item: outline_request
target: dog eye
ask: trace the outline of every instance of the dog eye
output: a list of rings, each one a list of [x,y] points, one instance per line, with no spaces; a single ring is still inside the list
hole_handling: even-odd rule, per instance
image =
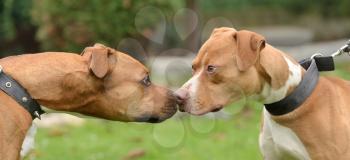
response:
[[[207,68],[207,72],[210,73],[214,73],[216,69],[216,67],[212,65],[208,65]]]
[[[150,86],[151,85],[151,81],[149,75],[148,75],[145,77],[144,78],[141,82],[144,86]]]

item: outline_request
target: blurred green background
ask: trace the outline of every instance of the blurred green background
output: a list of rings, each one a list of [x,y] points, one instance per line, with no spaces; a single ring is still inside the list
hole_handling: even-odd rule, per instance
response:
[[[62,159],[73,160],[79,159],[86,160],[106,160],[123,159],[127,160],[136,159],[144,160],[163,159],[175,160],[182,159],[191,159],[195,160],[204,159],[215,159],[219,160],[230,159],[252,160],[257,159],[261,159],[258,149],[257,141],[258,143],[259,117],[260,107],[254,106],[231,118],[225,119],[216,119],[205,117],[177,117],[159,124],[122,123],[120,122],[108,122],[101,120],[89,120],[83,125],[79,127],[72,127],[68,126],[62,127],[55,127],[48,129],[40,129],[37,136],[36,149],[31,155],[37,159],[48,160]]]
[[[173,24],[172,18],[177,11],[182,8],[189,8],[197,13],[200,21],[196,29],[198,30],[202,29],[206,22],[214,17],[223,17],[232,22],[236,28],[243,28],[257,26],[290,25],[299,26],[310,29],[314,34],[312,41],[328,40],[350,36],[350,11],[348,8],[350,1],[346,0],[313,0],[309,1],[297,0],[222,0],[216,1],[210,0],[206,1],[202,0],[147,0],[143,1],[133,0],[120,0],[116,1],[108,0],[104,1],[94,0],[79,0],[75,1],[65,0],[58,1],[52,0],[1,0],[0,7],[0,50],[2,56],[19,53],[28,52],[36,52],[48,50],[66,51],[73,52],[80,52],[83,48],[96,42],[100,42],[110,46],[117,47],[119,42],[124,38],[131,37],[139,41],[145,49],[151,42],[140,33],[151,32],[162,19],[155,13],[148,12],[144,19],[138,21],[138,27],[141,31],[135,27],[135,17],[140,10],[148,6],[154,7],[160,10],[166,18],[167,28],[166,37],[172,47],[176,46],[180,43],[172,26]],[[199,46],[194,47],[196,50]]]
[[[187,62],[191,60],[200,46],[214,27],[227,26],[239,29],[246,28],[256,31],[264,35],[270,43],[300,59],[325,48],[326,55],[340,47],[350,35],[350,0],[344,0],[282,0],[159,0],[7,0],[0,0],[0,57],[26,53],[33,53],[45,51],[61,51],[79,53],[86,47],[98,42],[115,48],[129,54],[145,63],[154,70],[152,74],[154,81],[176,89],[190,76],[190,65],[185,62],[183,66],[175,60],[172,64],[176,67],[169,70],[175,73],[164,79],[167,75],[161,69],[170,67],[168,60],[181,57]],[[107,160],[118,159],[131,160],[138,159],[142,160],[155,159],[216,159],[253,160],[261,158],[258,148],[258,141],[262,104],[254,102],[245,102],[230,105],[226,107],[224,113],[199,117],[189,116],[185,114],[178,114],[173,118],[161,124],[128,123],[114,122],[90,118],[80,125],[76,126],[69,123],[47,127],[39,127],[35,150],[25,159],[50,160],[62,159],[73,160]],[[350,79],[350,66],[347,58],[339,58],[337,70],[328,74]],[[185,8],[193,11],[194,16],[187,12],[178,13]],[[172,50],[179,47],[183,50]],[[183,14],[177,19],[173,17]]]

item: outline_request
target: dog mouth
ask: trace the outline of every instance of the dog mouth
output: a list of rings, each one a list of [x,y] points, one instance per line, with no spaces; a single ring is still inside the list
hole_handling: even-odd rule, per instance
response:
[[[167,111],[162,111],[162,113],[158,115],[153,115],[155,114],[149,115],[145,115],[138,118],[136,118],[137,123],[138,122],[155,123],[159,123],[164,121],[172,117],[176,112],[176,108],[174,109],[167,109]]]
[[[183,104],[178,104],[178,110],[181,112],[188,112],[186,108],[189,108],[185,106],[187,105]]]
[[[205,108],[207,107],[200,106],[196,106],[198,107],[189,104],[187,103],[180,103],[182,104],[178,104],[178,110],[181,112],[185,112],[189,113],[193,115],[200,115],[198,116],[206,114],[210,112],[218,112],[224,108],[223,105],[215,105],[211,107]]]
[[[212,112],[218,112],[222,109],[220,108],[216,108],[211,111]]]
[[[156,116],[144,116],[137,118],[136,121],[139,122],[155,123],[159,123],[163,121],[166,119],[164,119],[162,120],[160,117]]]
[[[172,117],[176,112],[177,111],[175,107],[174,109],[168,108],[170,109],[163,109],[161,113],[156,115],[157,114],[147,114],[139,117],[135,119],[136,122],[140,122],[155,123],[159,123],[164,121]]]
[[[160,112],[155,113],[155,112],[143,115],[136,119],[137,122],[157,123],[163,122],[164,121],[172,117],[177,112],[177,108],[176,97],[169,93],[168,99],[167,100],[165,104],[160,108]]]
[[[215,108],[210,111],[212,112],[217,112],[221,110],[222,108],[223,110],[223,105],[217,105],[213,107]]]
[[[170,118],[174,115],[176,114],[177,110],[177,104],[175,99],[174,98],[170,98],[170,100],[169,98],[165,106],[165,108],[164,106],[161,110],[163,117],[162,115],[162,120],[164,120]]]

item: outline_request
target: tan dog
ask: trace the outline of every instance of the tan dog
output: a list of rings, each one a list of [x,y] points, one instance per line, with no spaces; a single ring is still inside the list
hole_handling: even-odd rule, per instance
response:
[[[228,104],[236,101],[244,96],[258,100],[265,104],[276,102],[282,99],[292,92],[299,83],[304,75],[305,71],[296,61],[284,53],[265,43],[264,37],[256,33],[248,31],[237,31],[231,28],[220,28],[214,30],[211,36],[202,47],[193,62],[193,77],[176,92],[183,110],[196,115],[201,115],[212,111],[216,111]],[[305,160],[309,159],[322,160],[350,160],[350,83],[341,79],[324,77],[321,77],[315,89],[309,98],[297,109],[287,114],[279,116],[272,116],[265,108],[263,115],[263,123],[260,136],[260,147],[265,160],[270,160],[292,159]]]
[[[82,56],[70,53],[48,52],[44,53],[23,55],[4,58],[0,60],[0,64],[3,68],[4,72],[12,77],[20,83],[29,93],[34,98],[42,105],[51,109],[70,112],[75,112],[111,120],[122,121],[153,122],[160,122],[172,116],[176,111],[176,100],[170,90],[155,85],[150,82],[148,70],[138,61],[127,55],[102,45],[96,45],[93,47],[88,47]],[[0,160],[14,160],[19,159],[19,155],[22,143],[28,129],[31,125],[32,121],[31,115],[13,99],[3,92],[0,92]]]

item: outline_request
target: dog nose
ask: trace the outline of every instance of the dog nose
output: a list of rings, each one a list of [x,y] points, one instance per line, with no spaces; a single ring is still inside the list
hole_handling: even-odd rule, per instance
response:
[[[176,91],[175,90],[175,95],[177,99],[177,103],[181,105],[184,104],[185,100],[189,99],[188,98],[188,91],[184,89],[181,88],[179,89]]]

